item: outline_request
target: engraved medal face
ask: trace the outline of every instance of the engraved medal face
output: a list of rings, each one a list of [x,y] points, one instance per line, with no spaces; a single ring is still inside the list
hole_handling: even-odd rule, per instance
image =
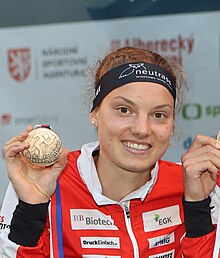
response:
[[[29,132],[29,134],[27,138],[24,142],[30,143],[30,147],[26,150],[23,151],[23,154],[26,159],[31,163],[38,166],[49,166],[55,163],[57,160],[61,152],[62,148],[62,143],[58,135],[50,129],[48,128],[36,128]]]

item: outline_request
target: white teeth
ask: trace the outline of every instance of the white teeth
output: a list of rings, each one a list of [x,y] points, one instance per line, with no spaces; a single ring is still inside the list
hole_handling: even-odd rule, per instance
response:
[[[126,143],[127,147],[138,150],[146,150],[150,147],[147,145],[133,143],[128,143],[130,142]]]

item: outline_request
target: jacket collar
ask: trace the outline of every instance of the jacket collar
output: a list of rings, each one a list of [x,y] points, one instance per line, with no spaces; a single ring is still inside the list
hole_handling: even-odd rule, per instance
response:
[[[115,204],[122,204],[122,203],[130,201],[130,200],[139,198],[143,201],[148,193],[150,192],[157,179],[158,171],[159,166],[157,162],[154,168],[151,172],[151,180],[147,182],[147,183],[137,190],[131,193],[125,197],[119,202],[110,199],[102,194],[102,189],[101,184],[99,180],[96,168],[93,157],[93,152],[98,150],[99,148],[99,142],[97,141],[93,142],[83,145],[81,149],[81,153],[77,161],[77,163],[78,169],[82,179],[87,186],[87,187],[89,191],[92,195],[95,201],[98,205]]]

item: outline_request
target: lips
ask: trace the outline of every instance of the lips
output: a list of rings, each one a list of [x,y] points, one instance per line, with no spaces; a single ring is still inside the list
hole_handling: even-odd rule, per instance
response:
[[[130,142],[123,142],[124,145],[129,148],[135,150],[141,151],[145,151],[152,147],[151,145],[147,144],[141,144]]]

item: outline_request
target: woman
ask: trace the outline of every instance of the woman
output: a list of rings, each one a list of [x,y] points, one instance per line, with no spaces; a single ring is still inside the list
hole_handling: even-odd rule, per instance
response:
[[[185,89],[182,78],[182,72],[171,68],[167,61],[158,54],[145,50],[129,47],[114,51],[105,57],[100,63],[96,75],[95,97],[90,115],[91,122],[98,130],[98,142],[91,143],[84,145],[80,151],[69,152],[64,148],[57,162],[49,168],[40,169],[34,168],[18,154],[30,147],[24,141],[32,128],[27,128],[25,132],[13,138],[6,143],[4,150],[8,174],[18,198],[19,202],[13,215],[9,237],[7,230],[2,232],[0,248],[3,257],[47,257],[112,257],[152,257],[182,257],[181,241],[185,233],[184,216],[182,201],[183,194],[182,167],[171,162],[160,160],[169,146],[171,136],[173,132],[175,114],[179,109]],[[186,257],[194,257],[195,249],[190,249],[194,242],[184,237],[184,248]],[[207,152],[214,152],[220,155],[215,146],[217,140],[203,136],[206,140]],[[211,223],[208,228],[200,231],[199,236],[213,233],[213,227]],[[193,145],[197,146],[192,155],[201,152],[198,137]],[[189,152],[185,159],[186,168],[193,162]],[[186,209],[190,210],[190,201],[188,205]],[[196,169],[201,170],[201,163]],[[212,161],[214,166],[220,165]]]

